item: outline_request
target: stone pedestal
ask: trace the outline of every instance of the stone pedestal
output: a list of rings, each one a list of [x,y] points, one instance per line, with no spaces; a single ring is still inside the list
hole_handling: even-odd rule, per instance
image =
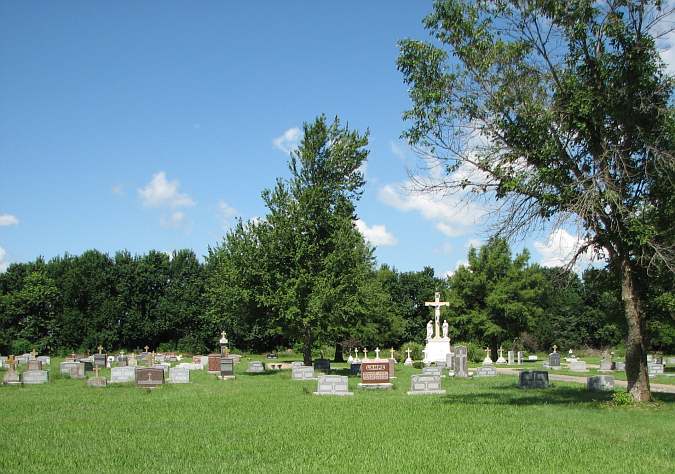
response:
[[[447,356],[451,354],[450,339],[448,338],[435,337],[427,340],[426,348],[423,351],[424,355],[423,364],[429,364],[433,363],[445,365]]]

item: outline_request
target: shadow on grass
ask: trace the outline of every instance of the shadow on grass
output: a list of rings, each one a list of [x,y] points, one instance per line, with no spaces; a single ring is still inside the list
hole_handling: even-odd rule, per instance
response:
[[[519,389],[516,384],[511,386],[498,386],[488,387],[472,393],[448,394],[443,399],[444,403],[459,403],[469,405],[514,405],[519,406],[542,405],[575,405],[579,407],[596,408],[601,404],[612,399],[613,392],[590,392],[583,388],[579,388],[554,385],[546,389]],[[653,393],[654,400],[663,403],[675,403],[675,394],[659,393]]]

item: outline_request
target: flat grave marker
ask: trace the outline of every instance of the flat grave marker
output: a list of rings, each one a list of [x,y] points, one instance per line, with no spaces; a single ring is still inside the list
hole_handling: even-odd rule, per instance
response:
[[[136,383],[138,387],[147,388],[156,388],[164,383],[164,371],[162,368],[150,367],[144,367],[136,369]]]
[[[322,375],[318,377],[317,391],[313,392],[316,395],[350,396],[352,396],[354,392],[349,392],[348,383],[348,376],[328,375]]]
[[[441,377],[430,375],[422,375],[416,374],[411,377],[411,389],[406,393],[409,395],[443,395],[447,393],[446,390],[442,389],[441,381]]]

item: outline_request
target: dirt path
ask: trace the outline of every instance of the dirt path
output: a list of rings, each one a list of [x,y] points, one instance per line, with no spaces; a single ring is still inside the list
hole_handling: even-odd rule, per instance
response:
[[[583,384],[587,384],[587,377],[581,376],[559,375],[549,371],[549,379],[555,381],[560,381],[578,383]],[[675,394],[675,385],[661,384],[651,383],[650,386],[652,392],[669,393]],[[520,371],[512,368],[497,368],[497,372],[501,374],[511,375],[515,375],[517,376]],[[627,386],[627,382],[622,380],[615,379],[615,386],[626,388]]]

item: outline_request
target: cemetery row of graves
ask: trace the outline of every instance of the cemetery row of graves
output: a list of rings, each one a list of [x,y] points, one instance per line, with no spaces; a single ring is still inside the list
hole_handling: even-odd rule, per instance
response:
[[[563,361],[556,345],[544,361],[540,361],[537,355],[499,348],[496,360],[492,360],[490,347],[485,349],[485,358],[479,366],[470,369],[467,346],[449,346],[443,360],[413,362],[410,349],[405,350],[406,358],[397,362],[393,347],[388,351],[374,349],[374,357],[369,357],[368,348],[350,350],[347,362],[348,375],[332,374],[331,362],[323,357],[314,360],[312,365],[306,365],[301,361],[280,360],[277,354],[269,353],[265,362],[249,359],[245,374],[260,374],[279,371],[290,371],[292,380],[317,381],[315,395],[354,395],[349,391],[348,376],[359,377],[358,389],[391,389],[396,378],[396,365],[401,361],[405,367],[421,366],[421,373],[412,374],[408,394],[445,394],[442,384],[442,378],[496,377],[500,366],[517,368],[519,388],[546,388],[550,387],[549,372],[563,369],[581,376],[590,372],[590,364],[577,357],[571,349]],[[235,366],[242,363],[242,355],[230,353],[224,331],[220,338],[221,353],[186,357],[181,354],[150,351],[148,345],[139,353],[108,355],[100,345],[97,353],[92,355],[71,354],[58,364],[58,376],[73,379],[84,379],[89,387],[104,388],[111,384],[134,384],[141,388],[153,389],[165,384],[185,384],[191,382],[190,373],[194,371],[205,372],[223,381],[236,379]],[[17,356],[0,356],[0,368],[5,369],[3,385],[36,385],[50,383],[51,356],[40,355],[34,351]],[[613,353],[604,352],[596,374],[586,378],[589,391],[613,391],[615,387],[613,373],[625,371],[625,361],[614,360]],[[648,355],[649,377],[675,377],[675,373],[666,372],[666,368],[675,368],[675,357],[656,357]],[[441,342],[443,338],[431,336],[427,343]],[[109,374],[109,379],[102,374],[103,370]]]

